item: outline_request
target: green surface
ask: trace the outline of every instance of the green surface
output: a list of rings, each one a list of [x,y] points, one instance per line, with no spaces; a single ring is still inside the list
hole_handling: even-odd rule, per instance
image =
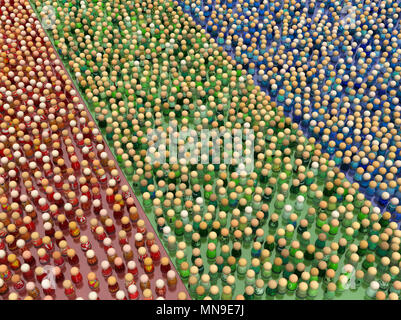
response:
[[[123,170],[129,181],[132,181],[132,174],[127,173],[130,168],[125,168],[121,160],[121,155],[117,155],[117,150],[119,146],[118,142],[122,142],[123,134],[118,133],[115,135],[108,134],[104,128],[102,128],[102,134],[106,137],[111,149],[116,156]],[[280,210],[274,210],[275,206],[277,191],[279,184],[274,185],[273,199],[269,204],[269,217],[261,227],[262,227],[265,232],[265,237],[269,234],[274,234],[277,229],[273,229],[269,227],[269,221],[271,214],[275,212],[279,214],[280,216],[278,228],[285,228],[286,225],[283,221]],[[270,127],[274,129],[274,136],[283,131],[282,129],[278,128],[277,122],[283,122],[284,120],[281,110],[277,110],[274,106],[268,106],[267,109],[272,113],[272,117],[268,120],[273,120],[275,115],[280,117],[273,124],[266,121],[266,125],[263,138],[266,136],[266,130]],[[341,294],[336,295],[336,299],[361,299],[365,297],[366,284],[362,284],[356,291],[350,290],[346,290]],[[235,289],[233,293],[233,297],[239,294],[244,294],[245,281],[237,276],[237,272],[233,272],[237,279]],[[209,263],[206,258],[207,237],[204,237],[201,242],[201,251],[204,264],[205,273],[207,273],[209,269]],[[118,117],[120,115],[117,111],[116,117],[111,115],[110,105],[107,97],[99,98],[99,100],[106,102],[106,105],[109,110],[107,117],[120,124],[126,119],[126,115],[122,116],[123,121],[120,121]],[[291,164],[294,165],[294,148],[299,144],[305,145],[313,151],[313,147],[307,140],[303,140],[298,137],[296,143],[292,146],[291,153]],[[77,85],[77,88],[80,88],[81,94],[86,101],[93,116],[97,119],[97,114],[93,111],[95,110],[93,102],[88,97],[85,93],[85,89]],[[317,229],[314,221],[308,230],[311,234],[311,239],[310,243],[314,244],[318,234],[322,232],[321,229]],[[248,266],[251,259],[251,246],[246,244],[243,241],[242,256],[248,260]],[[154,213],[154,210],[150,209],[146,206],[143,207],[149,216],[151,222],[157,231],[157,225]],[[225,94],[231,101],[233,93],[233,89],[240,90],[241,88],[239,84],[238,77],[241,72],[236,72],[237,77],[236,85]],[[348,261],[344,254],[340,256],[341,260],[334,280],[336,282],[344,264]],[[307,210],[311,205],[310,201],[306,201],[304,210],[298,213],[298,219],[297,217],[298,226],[300,220],[305,217]],[[328,237],[327,245],[333,242],[337,242],[346,228],[341,227],[336,237]],[[323,279],[320,277],[318,296],[314,299],[324,299],[324,288]],[[296,297],[295,293],[287,293],[284,295],[276,295],[274,299],[295,299]],[[186,248],[187,261],[192,265],[191,261],[192,251],[191,242],[187,242],[187,250]],[[138,198],[143,205],[143,200],[142,196],[143,192],[136,184],[132,184]],[[285,202],[286,204],[290,204],[294,207],[296,194],[292,194],[286,197]],[[324,183],[329,180],[315,178],[314,183],[318,184],[320,190],[324,190]],[[288,237],[286,248],[289,248],[290,241],[301,238],[300,237],[295,229],[293,237]],[[359,236],[353,239],[353,243],[358,244],[361,239],[367,239],[367,234],[360,233]],[[233,207],[227,213],[227,223],[226,228],[230,226],[231,215]],[[224,122],[227,123],[228,119],[228,109],[231,107],[229,106],[225,106],[224,113],[225,117]],[[70,55],[62,56],[64,64],[68,67],[68,63],[70,60]],[[258,178],[256,186],[264,188],[270,184],[262,183]],[[273,258],[279,255],[278,254],[275,249],[271,253],[269,261],[273,262]],[[162,115],[163,123],[164,128],[168,121],[168,115]],[[308,272],[313,265],[313,263],[305,261],[306,269]],[[297,175],[291,172],[291,176],[287,177],[287,182],[289,182],[289,186],[291,186],[291,179]],[[224,282],[220,279],[216,282],[220,289],[220,294]],[[193,110],[190,110],[188,118],[189,118],[190,124],[193,120]],[[148,146],[139,144],[138,149],[146,150]],[[221,242],[219,240],[217,250],[217,255],[221,254],[220,253]],[[155,84],[159,94],[161,85],[160,81]],[[161,67],[163,61],[160,55],[158,55],[159,67]],[[268,162],[272,163],[273,158],[276,158],[274,156],[269,159],[265,159],[263,164]],[[361,265],[364,260],[364,257],[360,257],[360,261],[357,268],[360,269]],[[247,84],[249,89],[246,95],[255,87],[251,84]],[[289,127],[293,136],[298,131],[294,128]],[[175,262],[175,252],[169,251],[173,261]],[[206,75],[207,81],[210,81],[210,74],[207,72],[211,71],[207,69]],[[272,279],[277,279],[282,277],[282,273],[279,275],[273,275]],[[357,222],[357,215],[358,211],[356,209],[353,220]],[[175,217],[179,218],[180,210],[176,209]],[[266,140],[266,145],[275,140],[271,138]],[[278,172],[271,172],[271,176],[276,177],[278,176]],[[258,97],[262,94],[257,88],[255,92]],[[124,95],[124,104],[127,105],[127,95]],[[245,110],[240,110],[241,107],[237,105],[237,113]],[[217,179],[213,179],[213,190],[215,190],[215,183]],[[310,160],[306,165],[307,172],[309,170]],[[211,110],[210,102],[204,104]],[[130,129],[130,135],[134,135],[137,133]],[[231,253],[232,243],[232,236],[229,244]],[[177,187],[180,181],[178,177],[175,182]],[[133,158],[129,157],[133,162],[134,171],[135,169],[136,163],[134,163]],[[73,72],[69,69],[72,75],[72,79],[76,79]],[[166,217],[167,208],[163,208],[163,211]],[[145,37],[147,42],[145,43],[149,44],[150,38]],[[338,205],[346,205],[345,201],[337,204]],[[154,124],[155,113],[152,113],[153,123]],[[177,242],[184,240],[177,236]],[[136,21],[134,17],[131,21],[134,25]],[[256,125],[256,120],[252,120],[252,125]],[[204,189],[202,186],[202,197],[204,198]],[[220,212],[222,208],[216,208],[216,212]],[[254,209],[252,218],[255,217],[256,211]],[[135,101],[134,105],[138,112],[138,107]],[[125,147],[123,142],[122,149],[127,152]],[[60,0],[57,5],[62,6],[62,2]],[[170,76],[170,81],[177,79]],[[47,32],[53,40],[51,32]],[[197,97],[193,97],[193,102],[195,102]],[[327,200],[329,198],[324,196],[323,200]],[[260,172],[257,172],[259,178],[261,177]],[[203,217],[206,211],[206,210],[201,213]],[[166,6],[173,6],[170,2]],[[284,168],[280,168],[281,172],[284,172]],[[165,240],[164,242],[167,251],[168,250]],[[261,298],[266,299],[266,294]],[[290,139],[289,134],[285,138]],[[179,67],[178,73],[182,72]],[[194,56],[192,53],[191,57],[193,60]],[[200,184],[202,185],[202,179],[200,179]],[[203,80],[201,84],[206,83]],[[195,172],[198,169],[193,168]],[[113,28],[117,28],[115,24]],[[188,44],[190,47],[190,43],[188,40]],[[144,83],[140,84],[144,87]],[[330,212],[326,213],[330,216]],[[331,254],[335,254],[335,252],[331,252]],[[377,256],[375,260],[379,260]],[[56,28],[60,31],[61,28]],[[233,180],[229,178],[228,181]],[[266,282],[264,287],[266,289]],[[179,269],[178,265],[175,266]],[[154,170],[150,171],[154,173]],[[172,170],[170,165],[170,170]],[[350,242],[348,242],[349,247]]]

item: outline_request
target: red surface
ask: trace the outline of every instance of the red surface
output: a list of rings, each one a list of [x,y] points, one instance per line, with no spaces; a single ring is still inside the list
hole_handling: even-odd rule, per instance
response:
[[[19,2],[23,9],[18,8],[12,1],[7,5],[4,1],[0,1],[1,6],[7,8],[8,12],[0,12],[1,15],[7,16],[11,23],[0,26],[1,45],[3,54],[0,61],[16,73],[18,73],[17,67],[22,59],[28,61],[30,53],[35,57],[31,66],[35,69],[33,77],[37,77],[39,71],[37,65],[42,64],[42,71],[44,66],[39,59],[46,60],[46,58],[43,54],[46,50],[49,56],[51,51],[56,54],[49,41],[45,42],[43,29],[38,25],[36,30],[32,19],[31,25],[36,34],[33,36],[37,37],[34,42],[37,48],[30,51],[29,44],[21,54],[14,52],[13,46],[18,50],[22,49],[21,41],[24,40],[28,43],[28,39],[20,33],[17,38],[15,30],[17,27],[16,21],[10,15],[12,11],[19,15],[19,21],[22,26],[27,23],[23,16],[32,17],[32,10],[26,1]],[[92,210],[84,212],[87,219],[85,226],[79,225],[81,231],[81,235],[87,235],[90,241],[98,259],[98,264],[94,267],[90,267],[87,263],[85,255],[80,246],[79,237],[75,241],[69,234],[68,229],[64,231],[64,235],[70,247],[74,248],[80,259],[79,267],[83,278],[83,283],[76,288],[76,296],[87,299],[90,291],[86,277],[88,273],[92,271],[96,273],[100,283],[100,289],[98,293],[100,299],[114,299],[114,296],[109,293],[106,279],[102,276],[100,264],[102,260],[107,260],[107,256],[103,248],[103,244],[96,240],[89,227],[89,220],[95,217],[100,221],[99,217],[94,214]],[[105,200],[105,193],[106,187],[102,187],[101,192],[103,208],[107,209],[109,217],[114,221],[117,230],[113,236],[109,236],[113,241],[112,245],[116,250],[118,256],[123,258],[122,249],[118,242],[118,231],[122,229],[120,222],[113,218],[113,212],[111,208]],[[21,94],[14,90],[12,94],[13,99],[6,98],[7,93],[3,92],[0,106],[1,112],[0,122],[4,122],[4,118],[6,113],[5,106],[8,102],[15,111],[22,110],[19,106],[15,105],[15,100],[20,100],[20,105],[26,105],[28,101],[23,101]],[[67,95],[66,103],[74,103],[75,118],[78,122],[80,112],[77,107],[80,103],[84,106],[83,111],[86,111],[89,121],[93,121],[91,116],[77,90],[73,87],[76,93],[71,96],[65,90],[65,84],[62,80],[61,91]],[[162,256],[168,256],[135,196],[129,187],[129,191],[133,197],[141,219],[145,220],[146,230],[155,233],[155,242],[159,247]],[[62,71],[58,72],[55,67],[55,61],[59,60],[61,64],[61,60],[57,57],[56,59],[49,59],[51,70],[47,73],[45,82],[51,83],[51,76],[56,75],[58,80],[62,79],[61,74],[63,73],[69,77],[63,66],[60,67]],[[134,244],[134,236],[137,228],[133,227],[132,231],[128,234],[129,242],[134,253],[134,261],[136,262],[139,272],[139,276],[145,272],[138,259],[138,254]],[[177,299],[178,292],[183,291],[187,293],[187,297],[189,297],[184,285],[177,273],[177,287],[173,290],[167,289],[166,299]],[[49,99],[43,109],[44,115],[38,122],[38,128],[44,122],[49,122],[49,115],[55,113],[56,117],[60,115],[60,112],[50,108],[51,104]],[[155,271],[151,278],[151,289],[153,293],[153,298],[157,297],[155,290],[155,283],[157,279],[162,278],[167,285],[166,278],[160,273],[160,264],[155,264]],[[1,73],[0,87],[6,87],[8,90],[13,89],[5,79],[4,75],[12,82],[17,83],[11,74],[4,72],[7,70],[2,65],[0,69]],[[38,207],[34,206],[39,218],[35,222],[37,231],[44,237],[43,221],[41,215],[42,213]],[[124,284],[124,276],[126,271],[118,275],[114,269],[112,274],[118,278],[119,288],[125,292],[127,297],[127,291]],[[77,156],[81,162],[83,155],[75,140],[72,137],[71,127],[67,127]],[[54,295],[54,299],[67,299],[62,286],[60,282]],[[30,172],[33,183],[33,185],[39,192],[41,197],[47,198],[42,187],[38,185],[37,179]],[[71,265],[66,261],[62,270],[66,279],[71,279],[70,272]],[[40,265],[37,253],[37,249],[29,242],[28,248],[36,260],[36,266]],[[67,154],[65,143],[62,143],[63,157],[67,166],[69,168],[71,164]],[[117,164],[118,173],[121,178],[119,193],[122,185],[129,185]],[[29,201],[33,202],[23,183],[19,182],[21,190],[20,194],[28,194]],[[116,165],[116,161],[107,145],[104,146],[109,159],[113,159]],[[142,298],[142,291],[139,285],[139,277],[136,285],[140,294],[138,298]],[[26,75],[31,81],[32,77],[28,74],[28,70],[24,70],[21,78]],[[8,199],[8,203],[11,204],[11,199],[10,192],[3,193]],[[44,298],[44,294],[39,283],[35,282],[41,293],[41,298]],[[9,292],[16,292],[11,282],[7,282],[10,288]],[[23,290],[18,293],[20,298],[24,298],[27,293]],[[75,173],[77,181],[83,173],[80,171]],[[12,253],[17,254],[19,260],[24,263],[19,251]],[[49,179],[49,185],[56,189],[53,180]],[[53,83],[50,87],[50,92],[54,93],[55,87]],[[34,103],[36,115],[39,108],[38,103]],[[123,211],[125,216],[129,216],[125,205]],[[59,229],[56,219],[54,223],[56,232]],[[7,174],[6,169],[6,181],[10,182],[12,180]],[[96,144],[92,138],[92,145],[96,152]],[[42,54],[35,56],[34,52],[39,50]],[[111,177],[110,173],[106,169],[108,181]],[[16,119],[17,113],[11,115],[11,119]],[[12,223],[11,211],[7,213]],[[51,155],[51,143],[47,150]],[[6,244],[5,250],[9,253],[11,253]],[[22,180],[20,175],[22,171],[20,167],[18,176]],[[8,299],[8,293],[1,298]],[[22,116],[21,122],[27,124]],[[39,95],[44,95],[42,88]],[[67,184],[66,174],[63,178]],[[26,215],[23,209],[22,218]],[[28,114],[28,111],[24,111],[24,116]],[[171,267],[175,270],[173,264],[170,262]],[[100,159],[97,153],[95,159]],[[42,48],[37,47],[40,42]],[[55,244],[55,251],[59,249]],[[81,195],[78,190],[77,197]],[[5,48],[5,44],[8,48],[6,52]],[[11,59],[15,58],[15,64]],[[64,196],[64,202],[68,199]],[[12,41],[6,42],[13,37]],[[4,146],[3,148],[0,152],[4,152]],[[44,78],[40,79],[43,83]],[[72,101],[75,97],[75,103]],[[25,283],[29,281],[24,279]],[[11,122],[8,127],[12,126]],[[55,106],[59,106],[58,102]]]

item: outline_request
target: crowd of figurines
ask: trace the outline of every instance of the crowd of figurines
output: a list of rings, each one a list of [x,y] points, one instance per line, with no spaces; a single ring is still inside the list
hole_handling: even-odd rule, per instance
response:
[[[305,138],[297,122],[285,115],[287,107],[275,101],[255,84],[251,74],[225,52],[176,2],[160,1],[93,1],[35,1],[37,11],[47,4],[55,8],[55,24],[48,31],[60,55],[69,68],[108,142],[173,260],[192,297],[198,299],[265,299],[280,295],[302,299],[346,297],[398,300],[401,288],[400,275],[400,232],[396,222],[390,222],[391,214],[401,209],[395,201],[388,202],[390,188],[381,194],[378,201],[382,211],[361,193],[357,181],[351,184],[338,166],[338,158],[333,159],[316,137]],[[252,172],[244,171],[240,163],[220,164],[197,164],[184,160],[150,164],[149,149],[156,154],[155,141],[146,135],[152,128],[167,135],[169,123],[175,123],[181,132],[187,129],[252,129],[255,137],[254,152],[255,164]],[[325,44],[314,41],[311,47],[316,66],[321,58],[313,47],[323,48]],[[318,72],[310,62],[311,69],[307,74]],[[323,31],[319,25],[312,37]],[[317,87],[321,80],[319,75],[313,87]],[[280,86],[289,85],[284,79]],[[275,62],[283,65],[283,59]],[[296,77],[306,77],[300,73]]]
[[[133,11],[123,6],[118,17],[106,3],[98,4],[105,9],[105,17],[99,17],[100,13],[92,13],[93,2],[76,2],[72,10],[75,20],[69,30],[63,30],[63,24],[57,24],[57,30],[53,30],[57,47],[66,54],[68,45],[74,47],[70,63],[83,87],[101,108],[105,99],[114,98],[110,112],[119,111],[120,94],[128,96],[127,104],[139,98],[145,109],[141,121],[151,120],[146,104],[148,96],[152,96],[151,106],[157,104],[164,115],[172,111],[178,116],[190,119],[199,111],[199,121],[209,116],[209,122],[216,120],[220,124],[227,115],[219,116],[218,106],[231,98],[234,88],[229,86],[232,70],[224,63],[210,71],[203,70],[202,63],[191,65],[191,51],[186,47],[201,45],[203,37],[196,36],[202,24],[221,47],[229,50],[238,70],[246,70],[256,84],[266,91],[273,107],[281,106],[285,114],[291,116],[293,122],[298,124],[317,147],[334,161],[351,182],[358,182],[360,190],[375,204],[390,212],[394,221],[401,221],[401,188],[401,159],[399,85],[401,67],[399,46],[401,35],[397,28],[400,8],[395,1],[336,2],[294,1],[275,2],[241,1],[224,3],[198,0],[193,2],[183,2],[181,6],[200,22],[183,46],[179,47],[175,39],[166,37],[166,31],[159,29],[163,24],[158,17],[147,25],[148,14],[143,10],[143,20],[132,26]],[[171,49],[178,60],[170,62],[183,78],[176,77],[170,81],[175,88],[171,93],[168,86],[157,81],[157,77],[168,73],[162,62],[157,73],[153,74],[154,67],[141,62],[141,54],[150,62],[156,56],[170,55]],[[200,108],[209,93],[210,88],[215,96],[220,90],[220,96],[214,100],[210,110]],[[69,14],[64,14],[59,5],[57,11],[58,22],[66,19],[66,26],[70,20]],[[85,30],[84,25],[91,18],[85,16],[90,11],[94,20]],[[146,32],[149,32],[149,42],[156,45],[145,48]],[[248,112],[244,112],[237,121],[245,121]],[[208,52],[218,49],[212,47],[202,48]],[[228,59],[227,54],[223,53],[222,60]],[[237,89],[233,96],[241,96]],[[130,113],[126,105],[123,113]],[[85,46],[89,40],[93,47]]]
[[[52,45],[27,1],[2,1],[0,7],[0,139],[0,296],[6,300],[59,299],[131,299],[184,299],[188,297],[184,286],[143,211],[137,208],[132,191],[124,177],[89,113],[82,103]]]
[[[400,1],[386,0],[331,0],[327,1],[305,0],[264,1],[259,0],[178,0],[179,5],[210,33],[217,43],[228,51],[233,59],[245,69],[278,106],[282,106],[286,114],[292,117],[293,122],[298,123],[308,137],[314,137],[322,150],[330,156],[352,182],[358,182],[367,197],[383,207],[389,202],[397,206],[401,199],[401,178],[400,103],[401,95],[400,78],[401,64]],[[401,221],[400,210],[392,215],[395,221]]]

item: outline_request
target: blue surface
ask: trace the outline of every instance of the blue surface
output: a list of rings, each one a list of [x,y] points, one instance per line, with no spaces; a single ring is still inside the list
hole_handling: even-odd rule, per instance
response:
[[[350,88],[357,90],[366,84],[366,89],[357,96],[370,95],[374,85],[378,85],[378,78],[383,77],[386,68],[380,60],[384,52],[377,51],[376,56],[367,67],[365,74],[369,75],[377,68],[377,76],[370,83],[367,76],[361,77],[360,84],[356,83],[359,75],[351,73],[353,69],[358,73],[361,67],[358,62],[363,52],[368,52],[369,46],[374,44],[373,36],[365,42],[364,37],[351,28],[352,39],[356,44],[352,50],[347,51],[344,42],[327,41],[334,47],[322,50],[322,46],[314,42],[314,49],[318,55],[318,63],[323,62],[323,51],[331,58],[325,69],[324,79],[317,82],[318,91],[310,89],[310,110],[305,109],[305,90],[296,93],[297,85],[285,88],[283,80],[278,78],[278,73],[266,64],[267,60],[261,54],[272,49],[276,52],[279,46],[285,46],[284,53],[293,56],[295,61],[300,59],[300,52],[304,49],[299,43],[296,51],[290,46],[296,36],[283,34],[283,18],[276,14],[283,8],[283,1],[276,9],[273,2],[244,0],[241,4],[238,0],[208,1],[199,0],[190,2],[178,1],[183,10],[191,15],[225,50],[253,76],[255,83],[271,96],[271,100],[284,107],[288,116],[300,125],[307,137],[313,137],[322,144],[322,151],[330,154],[351,182],[358,182],[361,190],[373,204],[379,206],[381,210],[396,211],[385,204],[381,204],[378,194],[379,183],[375,189],[367,191],[368,182],[379,175],[378,169],[374,170],[370,180],[360,183],[354,169],[342,163],[342,157],[335,157],[334,152],[340,150],[348,150],[353,146],[359,151],[363,143],[355,141],[355,137],[370,138],[366,132],[358,132],[353,124],[349,119],[362,117],[363,123],[374,121],[374,113],[383,109],[383,103],[388,102],[390,122],[394,124],[396,134],[391,137],[383,150],[376,152],[368,162],[369,166],[374,161],[384,159],[378,168],[385,168],[388,173],[391,166],[384,163],[388,158],[389,146],[395,145],[395,136],[400,134],[400,125],[394,122],[398,116],[395,112],[401,109],[395,98],[401,99],[400,83],[395,80],[398,72],[391,73],[387,83],[396,82],[394,86],[385,90],[378,88],[375,101],[373,96],[366,102],[360,103],[362,108],[361,115],[355,114],[356,104],[349,90],[345,88],[350,80],[354,79],[354,85]],[[326,80],[335,80],[329,73],[328,69],[338,70],[342,64],[338,61],[347,57],[351,60],[344,63],[344,73],[342,78],[337,73],[335,77],[341,79],[342,91],[332,83],[325,94],[334,94],[328,101],[333,102],[334,97],[339,97],[345,121],[337,123],[338,133],[344,134],[343,138],[337,136],[323,116],[334,111],[331,104],[316,107],[314,104],[321,95]],[[329,10],[334,8],[333,3],[317,1],[313,10],[309,8],[312,1],[294,1],[299,6],[298,11],[307,10],[306,16],[323,23],[333,36],[333,27],[328,24],[336,16]],[[347,7],[344,1],[339,1],[338,14],[342,20],[337,32],[337,38],[343,36],[347,27],[347,10],[358,4],[362,4],[364,10],[374,11],[372,4],[367,4],[363,1],[352,0]],[[249,62],[245,64],[244,59],[235,55],[237,42],[227,43],[228,38],[234,39],[229,35],[237,35],[243,39],[246,46],[242,47],[241,54],[247,54]],[[274,72],[271,78],[276,81],[277,89],[266,83],[258,73],[263,67]],[[388,20],[383,22],[389,31],[398,33],[400,17],[394,17],[392,27]],[[331,148],[321,141],[325,127],[330,129],[329,140],[335,142],[335,147]],[[279,36],[273,40],[274,35],[268,32],[269,26],[274,23],[278,25]],[[301,117],[294,114],[296,97],[300,98]],[[379,43],[383,44],[384,28],[378,28],[373,34],[380,38]],[[399,184],[395,190],[387,190],[391,197],[401,198],[401,192],[397,191]],[[374,143],[383,143],[383,138],[370,131]],[[379,128],[387,128],[383,113],[378,119]],[[318,34],[308,37],[314,39],[323,36],[323,42],[328,40],[322,29]],[[362,22],[370,31],[377,21],[373,20]],[[306,77],[307,87],[316,77],[316,73]],[[400,58],[393,62],[387,58],[393,68],[401,65]],[[303,26],[309,31],[313,23],[304,20]],[[392,55],[401,43],[401,38],[393,42],[397,45],[391,50]],[[320,121],[322,127],[317,134],[312,131]],[[393,220],[400,222],[401,216],[393,212]],[[252,37],[255,43],[254,50],[248,50]],[[395,160],[401,160],[401,151],[398,147]],[[311,69],[311,55],[309,55],[305,64]],[[355,167],[367,168],[360,161],[355,163]],[[285,89],[285,96],[278,95],[278,89]],[[265,32],[266,48],[262,46],[263,32]],[[345,96],[352,100],[348,107],[344,100]],[[340,145],[348,137],[352,138],[352,142]],[[368,113],[367,103],[372,103],[372,112]],[[394,180],[400,177],[401,170],[397,170]],[[286,10],[291,16],[295,16],[295,10]],[[211,19],[214,12],[219,12],[218,18]],[[283,99],[291,99],[290,103],[286,106]],[[252,16],[256,26],[248,23]],[[283,72],[284,68],[276,63],[275,66]],[[337,50],[339,54],[336,59],[332,53]],[[390,5],[381,0],[387,10]],[[227,26],[224,35],[222,31],[225,22]],[[297,82],[301,81],[299,72],[297,72]],[[387,11],[386,18],[393,17]],[[307,32],[302,30],[300,38]],[[383,182],[390,182],[383,176]],[[272,46],[275,39],[278,45]],[[323,22],[325,14],[328,20]],[[255,32],[259,32],[259,36],[255,36]],[[256,66],[253,70],[251,62]],[[234,19],[229,22],[229,17]],[[325,8],[319,8],[322,4]],[[349,75],[348,81],[345,75]],[[295,25],[291,22],[290,27]],[[368,195],[373,192],[373,196]],[[294,96],[290,97],[291,92]]]

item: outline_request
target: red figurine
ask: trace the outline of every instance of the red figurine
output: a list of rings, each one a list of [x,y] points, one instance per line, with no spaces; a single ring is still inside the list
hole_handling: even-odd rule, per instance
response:
[[[155,244],[151,246],[150,251],[150,256],[155,262],[156,260],[156,262],[160,260],[161,256],[161,254],[159,248],[159,247]]]
[[[162,273],[162,274],[166,275],[169,270],[171,270],[171,266],[168,258],[166,257],[162,257],[160,260],[160,269]]]
[[[139,297],[139,293],[135,284],[131,284],[127,289],[129,298],[131,300],[137,300]]]
[[[127,263],[128,272],[134,275],[135,279],[138,275],[138,269],[136,265],[135,261],[132,260]]]
[[[157,296],[165,297],[167,290],[165,283],[163,279],[157,279],[155,285],[156,285],[155,290]]]
[[[74,249],[68,249],[67,252],[68,261],[71,265],[75,265],[79,263],[79,259],[77,254],[76,253]]]
[[[54,288],[53,288],[51,283],[49,279],[45,279],[43,280],[42,280],[41,284],[44,294],[47,295],[52,296],[55,292]]]
[[[124,272],[125,269],[125,265],[123,259],[119,257],[116,257],[114,260],[115,269],[117,273],[121,273]]]
[[[111,267],[109,262],[105,260],[101,262],[102,274],[105,278],[109,277],[112,273],[113,272],[112,267]]]
[[[76,284],[80,284],[82,282],[83,278],[78,267],[72,267],[70,270],[71,278],[72,282]]]
[[[33,279],[34,274],[29,264],[25,263],[21,265],[21,271],[23,276],[26,280],[30,280]]]
[[[63,283],[64,291],[65,295],[69,298],[71,298],[75,297],[75,289],[71,281],[69,280],[64,280]]]

